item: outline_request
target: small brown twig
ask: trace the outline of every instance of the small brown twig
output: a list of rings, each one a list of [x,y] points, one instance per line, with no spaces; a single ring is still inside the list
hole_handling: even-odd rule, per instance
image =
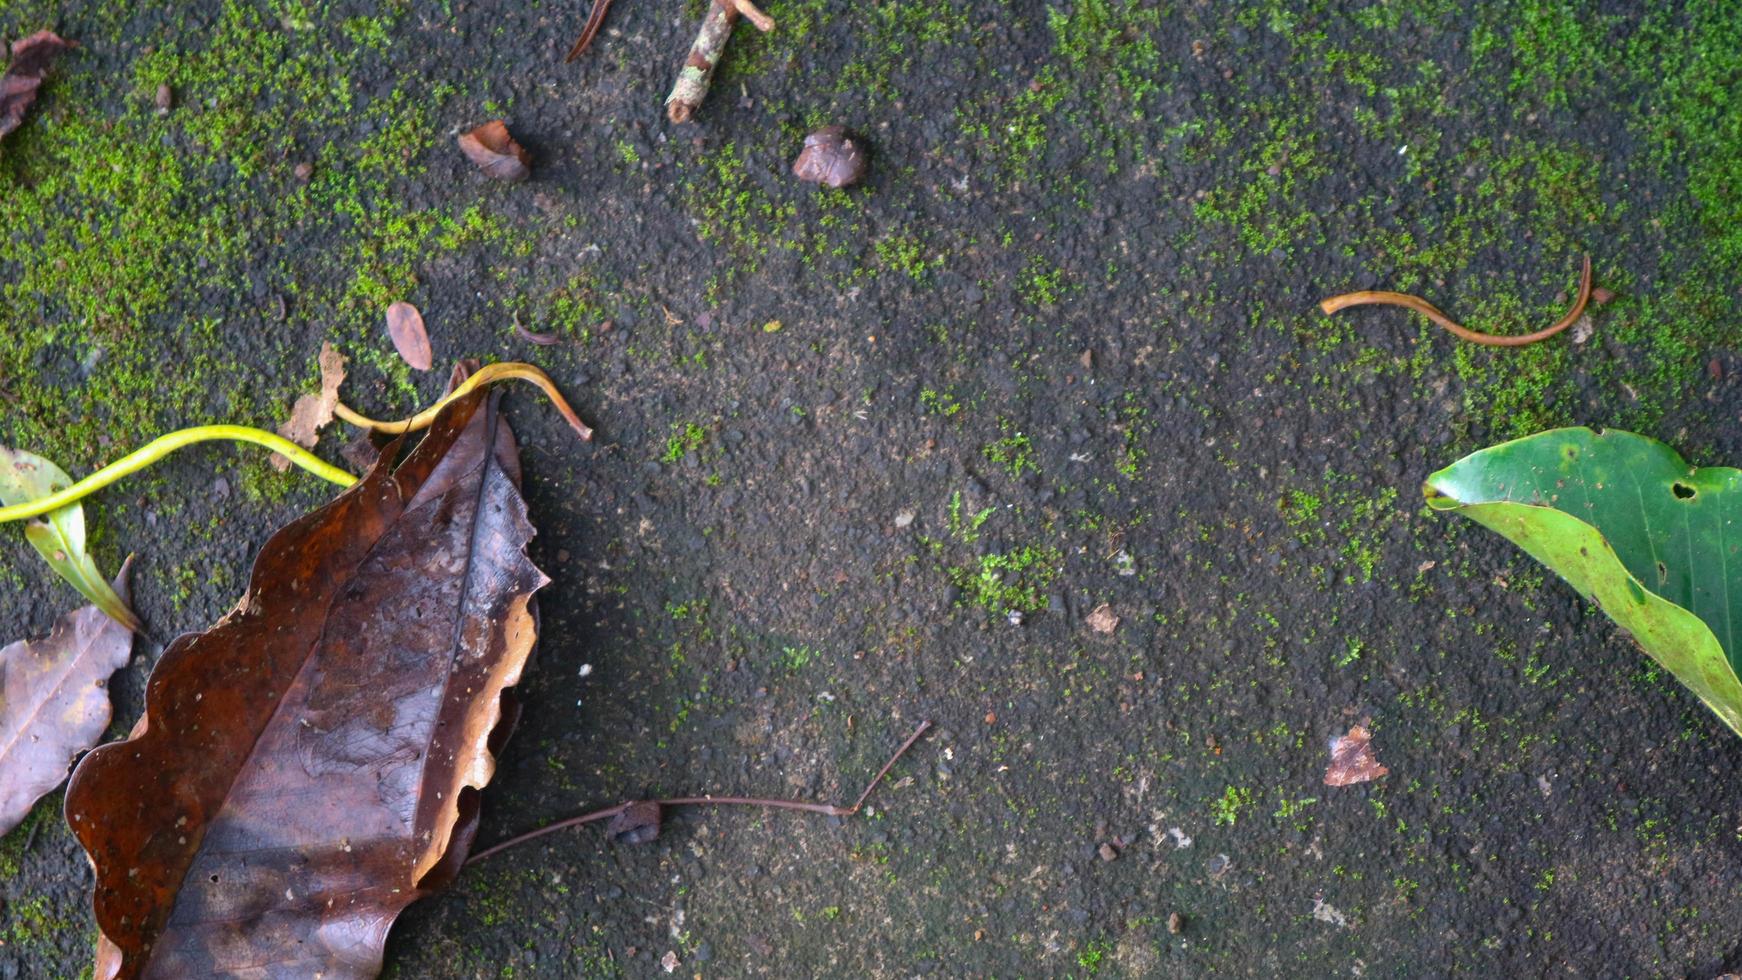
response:
[[[611,0],[594,0],[589,15],[581,34],[564,59],[565,63],[572,63],[588,49],[602,25],[603,20],[611,4]]]
[[[650,801],[628,801],[609,807],[559,821],[538,829],[509,838],[473,855],[466,861],[467,865],[481,861],[502,851],[552,833],[589,823],[612,818],[641,803],[651,802],[659,806],[712,806],[739,805],[791,810],[841,817],[855,815],[892,767],[931,726],[930,720],[925,720],[897,749],[850,807],[802,801],[747,797],[706,796],[669,798]]]
[[[1350,306],[1375,304],[1401,306],[1421,314],[1436,324],[1467,341],[1490,346],[1516,347],[1535,343],[1561,332],[1579,320],[1592,294],[1592,264],[1588,254],[1584,259],[1579,291],[1571,309],[1552,325],[1536,332],[1518,336],[1504,336],[1478,332],[1462,326],[1422,298],[1408,294],[1385,291],[1361,291],[1344,294],[1323,300],[1319,306],[1328,316]]]
[[[712,77],[737,18],[742,15],[763,32],[773,31],[776,23],[749,0],[712,0],[666,103],[669,119],[674,123],[683,123],[691,120],[707,93]]]

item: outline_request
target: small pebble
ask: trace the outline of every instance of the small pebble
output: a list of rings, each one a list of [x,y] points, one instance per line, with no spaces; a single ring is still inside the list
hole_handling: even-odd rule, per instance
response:
[[[313,171],[313,165],[306,161],[297,163],[292,171],[297,181],[305,183],[311,179]]]
[[[1098,853],[1102,861],[1107,862],[1111,862],[1117,859],[1119,855],[1117,850],[1109,843],[1103,842],[1098,849]]]
[[[154,97],[154,104],[159,114],[165,114],[173,107],[173,91],[167,83],[162,83],[157,86]]]
[[[1182,932],[1184,923],[1184,918],[1179,912],[1175,911],[1169,914],[1167,921],[1167,929],[1170,934],[1177,935]]]

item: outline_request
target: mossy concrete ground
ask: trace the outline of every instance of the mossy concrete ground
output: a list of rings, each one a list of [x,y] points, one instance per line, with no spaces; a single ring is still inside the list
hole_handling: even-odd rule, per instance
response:
[[[1460,972],[1707,976],[1742,965],[1742,838],[1734,803],[1742,746],[1569,591],[1495,538],[1421,508],[1421,477],[1478,445],[1552,425],[1593,422],[1658,435],[1699,463],[1741,462],[1742,22],[1722,5],[1371,3],[768,3],[776,33],[740,32],[696,125],[669,126],[660,105],[701,6],[619,4],[590,53],[564,66],[584,5],[200,0],[171,13],[125,4],[0,0],[5,38],[51,26],[80,44],[0,151],[0,436],[82,473],[165,429],[212,421],[275,425],[329,339],[353,359],[345,398],[376,416],[410,412],[441,389],[393,357],[380,314],[399,298],[422,308],[440,358],[532,359],[550,370],[602,436],[584,447],[529,393],[510,397],[549,589],[526,717],[486,798],[484,843],[595,803],[699,790],[848,798],[920,717],[939,722],[859,820],[705,810],[678,815],[656,845],[614,848],[584,830],[481,864],[395,927],[388,972],[399,977],[643,976],[670,950],[686,975],[1413,976]],[[204,627],[230,607],[266,534],[331,492],[244,449],[205,447],[101,495],[89,509],[105,566],[138,551],[137,602],[155,638]],[[0,976],[77,976],[90,958],[89,874],[51,799],[0,845]],[[1478,328],[1523,333],[1559,315],[1586,252],[1616,301],[1592,312],[1590,337],[1504,351],[1465,345],[1398,310],[1320,315],[1316,300],[1354,287],[1416,290]],[[866,187],[820,193],[786,174],[805,131],[838,121],[863,133],[876,154]],[[5,639],[40,632],[76,598],[9,537],[0,612]],[[489,183],[454,150],[455,133],[501,116],[536,158],[530,183]],[[1352,789],[1322,786],[1326,738],[1367,717],[1388,778]],[[143,643],[116,685],[118,734],[133,722],[156,643]],[[1083,625],[1102,602],[1121,617],[1110,637]],[[533,347],[515,323],[565,341]]]

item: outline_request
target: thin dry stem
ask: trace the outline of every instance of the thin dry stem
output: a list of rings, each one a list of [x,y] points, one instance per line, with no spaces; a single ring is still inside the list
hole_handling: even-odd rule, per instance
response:
[[[1386,291],[1361,291],[1339,295],[1323,300],[1320,305],[1324,313],[1333,314],[1348,307],[1360,305],[1388,305],[1404,307],[1421,314],[1436,324],[1467,341],[1490,346],[1516,347],[1535,343],[1553,336],[1574,324],[1583,314],[1592,293],[1592,264],[1589,255],[1584,257],[1579,292],[1570,310],[1552,325],[1528,335],[1508,336],[1481,333],[1460,325],[1426,300],[1410,294]]]
[[[855,815],[894,765],[931,726],[931,720],[924,720],[892,755],[851,806],[765,798],[726,796],[681,797],[644,801],[630,801],[562,820],[546,826],[508,839],[472,855],[467,861],[467,865],[481,861],[502,851],[556,832],[589,823],[612,818],[639,802],[652,802],[662,806],[713,806],[738,805],[791,810],[842,817]]]
[[[397,435],[428,428],[445,405],[479,387],[501,379],[521,379],[536,385],[545,393],[559,413],[583,440],[592,440],[593,430],[583,423],[566,401],[547,374],[536,366],[518,362],[503,362],[482,367],[430,407],[407,419],[389,422],[376,420],[364,416],[340,402],[334,405],[334,415],[350,424],[388,435]]]

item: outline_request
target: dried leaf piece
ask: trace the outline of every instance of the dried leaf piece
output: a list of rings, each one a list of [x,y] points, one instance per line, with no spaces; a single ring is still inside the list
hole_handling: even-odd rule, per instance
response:
[[[1370,744],[1371,735],[1363,725],[1357,725],[1352,727],[1346,735],[1333,738],[1330,744],[1331,759],[1324,778],[1324,784],[1331,786],[1344,786],[1370,781],[1387,775],[1389,770],[1377,761]]]
[[[18,825],[38,799],[64,780],[75,756],[100,739],[112,716],[106,682],[130,657],[132,632],[94,605],[87,605],[60,618],[48,638],[15,642],[0,650],[0,835]],[[129,562],[125,563],[113,587],[119,596],[125,596]]]
[[[25,528],[26,538],[56,572],[95,605],[131,632],[141,628],[138,618],[97,569],[94,559],[86,550],[86,536],[82,505],[75,503],[50,512],[44,520],[32,520]],[[36,500],[72,485],[72,479],[51,461],[32,453],[0,446],[0,502],[10,506]]]
[[[1102,634],[1111,634],[1116,630],[1120,622],[1120,618],[1112,609],[1110,604],[1102,603],[1085,617],[1085,622],[1094,632]]]
[[[400,301],[390,305],[386,312],[386,324],[389,335],[397,351],[405,362],[417,371],[428,371],[433,365],[433,354],[423,319],[418,309],[408,302]]]
[[[535,332],[523,327],[516,317],[513,323],[513,329],[517,335],[530,343],[540,346],[552,346],[562,343],[562,338],[554,332]]]
[[[458,137],[457,142],[463,153],[487,175],[495,179],[514,182],[523,181],[530,175],[530,158],[526,151],[513,139],[502,120],[495,120],[484,124]]]
[[[657,839],[661,828],[661,808],[657,802],[639,801],[628,805],[620,812],[611,818],[606,828],[607,840],[634,845],[649,843]]]
[[[801,180],[834,188],[842,188],[859,182],[867,170],[867,157],[863,143],[855,138],[840,125],[830,125],[807,136],[800,154],[793,163],[792,172]]]
[[[46,29],[16,41],[11,46],[12,59],[0,81],[0,138],[22,125],[24,115],[33,103],[49,68],[61,52],[74,46]]]
[[[450,404],[407,458],[395,468],[391,449],[366,477],[330,503],[276,532],[263,549],[239,606],[206,633],[181,637],[163,654],[147,686],[145,714],[129,740],[96,749],[77,768],[67,790],[67,819],[93,862],[99,943],[97,978],[243,976],[358,978],[377,975],[388,928],[405,905],[452,882],[475,836],[480,794],[518,709],[512,695],[537,632],[531,594],[548,581],[524,554],[530,536],[515,444],[493,396],[478,391]]]
[[[328,343],[323,342],[318,361],[321,378],[319,394],[300,394],[295,402],[289,419],[278,427],[278,434],[305,448],[311,448],[316,444],[320,430],[332,421],[338,398],[338,390],[346,375],[346,358]],[[282,473],[289,468],[291,462],[280,454],[271,456],[271,464]]]

